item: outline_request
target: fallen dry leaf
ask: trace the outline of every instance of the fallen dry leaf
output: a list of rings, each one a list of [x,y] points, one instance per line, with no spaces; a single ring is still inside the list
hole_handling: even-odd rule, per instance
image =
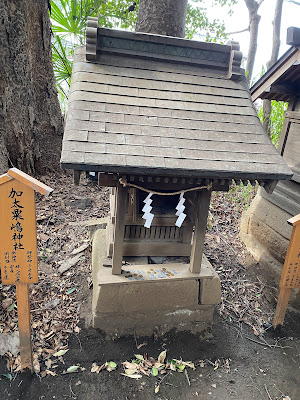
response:
[[[134,379],[138,379],[142,378],[142,375],[138,374],[128,375],[124,373],[121,373],[121,375]]]
[[[137,349],[141,349],[140,348],[147,345],[147,343],[145,342],[143,343],[138,345],[137,348]]]
[[[158,363],[163,364],[164,364],[164,363],[166,356],[166,350],[165,350],[161,352],[158,357]],[[155,365],[156,367],[158,366],[156,365]]]

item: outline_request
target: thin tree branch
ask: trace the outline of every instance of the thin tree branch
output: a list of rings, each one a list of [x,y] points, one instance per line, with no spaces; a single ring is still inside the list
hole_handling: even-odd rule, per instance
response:
[[[300,7],[300,2],[293,0],[284,0],[290,3],[292,3],[296,5],[299,5]]]
[[[228,35],[236,34],[245,32],[250,30],[250,29],[249,25],[247,28],[237,31],[231,32],[228,33]]]

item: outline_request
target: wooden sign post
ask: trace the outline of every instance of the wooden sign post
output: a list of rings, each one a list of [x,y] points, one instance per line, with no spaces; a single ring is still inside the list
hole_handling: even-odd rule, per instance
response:
[[[5,174],[0,177],[0,263],[2,284],[16,285],[20,347],[21,362],[22,370],[28,368],[33,371],[31,340],[30,306],[29,293],[29,284],[38,282],[37,245],[36,231],[35,198],[34,193],[35,191],[47,196],[54,190],[26,174],[16,168],[12,168]]]
[[[282,273],[280,283],[280,291],[279,295],[276,309],[273,321],[273,327],[275,328],[279,325],[283,325],[285,315],[289,299],[293,288],[300,288],[300,213],[298,215],[286,221],[293,226],[293,229],[288,249]]]

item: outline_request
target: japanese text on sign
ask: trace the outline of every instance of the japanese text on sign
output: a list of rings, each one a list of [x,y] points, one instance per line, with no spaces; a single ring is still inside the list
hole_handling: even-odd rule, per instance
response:
[[[19,181],[13,180],[0,186],[0,213],[1,219],[0,242],[0,262],[3,284],[26,283],[37,283],[37,261],[36,238],[35,206],[34,191]]]

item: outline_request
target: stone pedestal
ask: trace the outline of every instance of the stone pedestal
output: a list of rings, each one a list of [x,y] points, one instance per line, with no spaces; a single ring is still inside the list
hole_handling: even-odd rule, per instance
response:
[[[243,214],[240,226],[240,236],[247,248],[254,258],[267,273],[277,286],[279,283],[281,274],[292,231],[292,227],[286,221],[293,216],[278,206],[272,203],[258,193],[250,206]],[[293,289],[290,304],[295,308],[300,309],[300,289]]]
[[[209,333],[213,318],[214,306],[221,301],[221,294],[220,279],[204,256],[200,274],[194,274],[189,271],[189,265],[177,263],[155,264],[141,264],[146,261],[138,258],[131,264],[123,266],[123,271],[121,275],[111,275],[111,268],[102,266],[106,256],[106,229],[100,229],[95,232],[93,240],[93,255],[92,259],[93,277],[93,326],[103,331],[110,337],[129,334],[144,335],[152,335],[154,330],[164,333],[173,328],[195,332]]]

